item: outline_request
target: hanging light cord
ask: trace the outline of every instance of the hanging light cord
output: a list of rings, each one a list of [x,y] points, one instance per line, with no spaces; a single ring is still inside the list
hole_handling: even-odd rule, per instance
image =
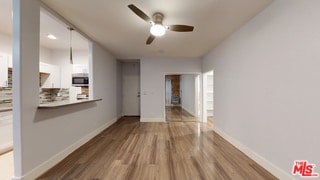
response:
[[[72,45],[72,31],[74,30],[72,27],[68,27],[68,28],[70,31],[70,63],[73,64],[73,58]]]

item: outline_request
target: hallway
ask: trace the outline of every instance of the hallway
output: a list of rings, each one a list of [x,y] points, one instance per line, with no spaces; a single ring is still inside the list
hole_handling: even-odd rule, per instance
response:
[[[213,131],[212,123],[184,122],[152,123],[140,123],[138,117],[125,117],[120,120],[70,155],[60,163],[39,178],[37,179],[127,179],[147,180],[152,179],[164,180],[173,179],[213,179],[217,180],[232,179],[242,180],[253,179],[266,179],[271,180],[276,178],[231,145]]]

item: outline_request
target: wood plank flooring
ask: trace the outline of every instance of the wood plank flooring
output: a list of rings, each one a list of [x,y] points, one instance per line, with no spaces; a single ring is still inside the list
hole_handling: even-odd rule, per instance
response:
[[[180,106],[167,106],[165,107],[166,113],[166,121],[199,121],[199,118],[194,116],[193,115],[189,113]]]
[[[250,180],[265,179],[270,180],[277,179],[272,175],[235,148],[212,130],[210,123],[188,122],[145,123],[140,123],[138,117],[124,117],[70,155],[60,163],[37,179],[41,180],[48,179],[52,180],[63,179],[102,180],[206,180],[226,180],[230,179],[243,180]]]

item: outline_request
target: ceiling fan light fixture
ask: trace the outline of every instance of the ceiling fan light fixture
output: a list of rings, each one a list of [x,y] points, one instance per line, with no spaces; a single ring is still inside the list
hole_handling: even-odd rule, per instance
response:
[[[152,25],[150,29],[150,33],[155,36],[163,36],[165,34],[166,30],[166,28],[161,24],[156,24]]]
[[[130,9],[139,17],[148,23],[152,24],[151,25],[150,31],[151,35],[150,34],[146,42],[146,45],[150,45],[157,36],[162,36],[166,33],[167,29],[168,31],[183,32],[192,32],[194,28],[193,26],[185,25],[174,25],[164,26],[163,24],[164,14],[160,12],[155,12],[152,16],[152,18],[151,18],[145,13],[133,4],[129,4],[131,5],[128,5],[129,9]]]

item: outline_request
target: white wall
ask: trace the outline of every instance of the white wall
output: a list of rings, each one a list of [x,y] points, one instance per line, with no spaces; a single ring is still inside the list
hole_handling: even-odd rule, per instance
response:
[[[123,105],[122,106],[123,99],[122,94],[118,92],[122,92],[123,87],[122,84],[122,66],[120,61],[117,61],[117,76],[114,78],[116,78],[117,86],[116,84],[117,90],[117,104],[116,102],[117,108],[117,114],[118,116],[122,115],[123,111],[122,109]]]
[[[71,152],[108,126],[114,122],[120,116],[117,109],[119,100],[119,84],[117,76],[118,65],[116,59],[94,42],[91,47],[92,53],[91,71],[92,79],[90,84],[93,88],[92,94],[94,98],[102,98],[102,101],[53,109],[37,109],[39,96],[38,81],[30,81],[30,79],[39,79],[39,10],[39,0],[14,0],[14,25],[15,33],[13,67],[15,72],[13,75],[13,99],[14,103],[13,112],[14,140],[14,148],[15,166],[14,179],[33,179],[46,171]]]
[[[0,32],[0,52],[10,54],[12,54],[12,37],[6,34]]]
[[[101,106],[98,106],[97,112],[99,115],[98,119],[103,123],[104,122],[110,120],[118,119],[121,115],[121,110],[117,109],[121,104],[122,89],[119,85],[121,82],[121,78],[119,76],[118,71],[120,71],[120,68],[116,59],[109,53],[104,49],[94,42],[91,46],[92,50],[92,60],[89,72],[91,75],[92,79],[90,82],[90,86],[92,86],[92,93],[91,97],[96,98],[102,98],[103,100]],[[90,114],[91,117],[94,113]]]
[[[57,65],[67,65],[72,66],[72,64],[70,62],[69,55],[70,51],[68,50],[52,50],[52,59],[51,63]],[[87,50],[73,50],[73,64],[89,64],[89,49]]]
[[[188,59],[166,58],[142,58],[140,63],[141,67],[141,121],[166,121],[164,116],[165,112],[165,74],[190,74],[201,73],[201,61],[198,59]]]
[[[196,83],[195,85],[196,81],[195,82],[196,75],[190,75],[192,74],[186,75],[186,74],[180,76],[180,87],[182,94],[181,93],[181,98],[182,108],[184,109],[191,114],[191,115],[196,116]]]
[[[320,118],[319,104],[320,100],[320,86],[319,82],[320,76],[320,25],[319,21],[320,13],[320,1],[316,0],[303,1],[299,0],[275,0],[272,4],[206,56],[203,61],[203,68],[204,72],[214,69],[215,77],[215,127],[222,133],[239,142],[264,159],[266,165],[275,165],[290,175],[294,160],[306,160],[317,165],[316,170],[319,174],[320,150],[319,136]],[[273,169],[281,177],[281,170]]]
[[[52,64],[52,50],[46,49],[48,48],[40,47],[39,61],[42,62],[50,64]]]

